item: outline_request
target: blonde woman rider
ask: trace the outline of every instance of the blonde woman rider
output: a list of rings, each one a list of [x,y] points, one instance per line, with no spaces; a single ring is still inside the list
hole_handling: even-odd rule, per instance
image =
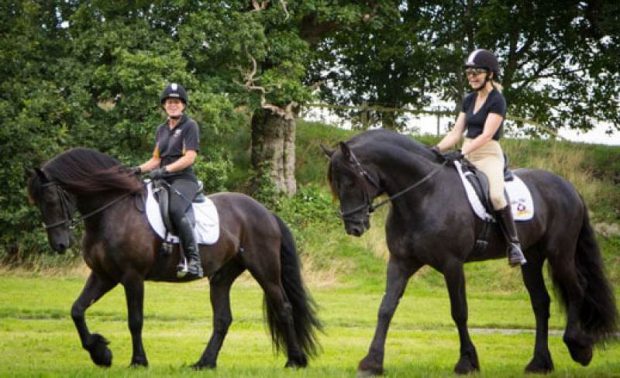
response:
[[[501,87],[496,81],[499,75],[499,65],[498,60],[493,53],[484,49],[477,49],[469,55],[465,64],[465,71],[469,84],[473,91],[465,96],[454,127],[433,149],[439,153],[457,144],[465,132],[465,139],[461,149],[443,154],[444,158],[450,161],[454,161],[466,157],[476,168],[485,173],[489,181],[490,198],[503,234],[508,245],[508,257],[510,266],[517,266],[525,264],[526,260],[522,252],[511,211],[504,192],[504,179],[503,175],[504,161],[504,155],[499,140],[502,134],[502,127],[506,112],[506,101],[501,92]]]

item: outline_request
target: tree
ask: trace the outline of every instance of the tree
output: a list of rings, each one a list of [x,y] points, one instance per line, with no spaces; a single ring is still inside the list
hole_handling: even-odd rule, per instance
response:
[[[338,66],[338,72],[323,76],[333,84],[323,95],[328,101],[336,98],[338,102],[408,105],[418,108],[427,104],[423,97],[407,98],[405,89],[459,104],[467,86],[462,73],[462,63],[469,52],[480,47],[492,50],[498,55],[503,69],[502,78],[511,115],[535,120],[553,129],[565,126],[590,130],[597,122],[610,122],[616,130],[620,129],[618,99],[620,91],[617,59],[619,47],[618,16],[620,8],[616,2],[606,0],[578,1],[484,1],[467,0],[462,2],[446,1],[424,1],[378,2],[368,25],[361,32],[363,38],[357,39],[358,34],[340,30],[338,37],[322,43],[336,58],[326,66],[317,67],[316,72],[325,72],[329,67]],[[395,103],[380,87],[393,88],[402,103]],[[408,82],[407,77],[413,73],[420,75],[422,79]],[[408,64],[396,64],[403,55],[407,56]],[[380,64],[369,64],[369,57]]]

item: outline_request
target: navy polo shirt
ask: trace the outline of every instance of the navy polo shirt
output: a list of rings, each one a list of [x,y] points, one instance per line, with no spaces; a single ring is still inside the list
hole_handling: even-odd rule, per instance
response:
[[[167,122],[158,127],[156,135],[156,146],[155,153],[161,160],[160,166],[162,167],[170,164],[181,158],[189,150],[199,151],[199,129],[197,123],[192,119],[184,114],[175,127],[171,129]],[[191,166],[183,170],[172,174],[176,178],[182,178],[196,179]]]

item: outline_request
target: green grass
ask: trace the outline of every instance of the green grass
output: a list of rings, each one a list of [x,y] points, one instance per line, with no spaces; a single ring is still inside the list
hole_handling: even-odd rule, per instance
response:
[[[285,356],[274,354],[262,317],[262,293],[255,282],[244,276],[234,287],[232,293],[233,323],[225,342],[215,371],[195,372],[187,367],[197,361],[208,341],[212,318],[208,297],[207,280],[188,284],[146,283],[144,342],[150,365],[149,369],[131,369],[127,367],[131,358],[131,343],[127,324],[123,290],[119,286],[91,307],[86,316],[91,331],[100,333],[110,340],[114,358],[112,368],[104,369],[94,366],[81,346],[69,314],[71,304],[80,291],[84,280],[80,275],[56,276],[6,273],[0,278],[0,376],[137,376],[278,377],[353,377],[359,361],[365,354],[373,334],[381,293],[377,291],[367,291],[351,286],[319,288],[311,286],[311,290],[320,308],[320,316],[325,325],[325,333],[319,337],[324,351],[304,370],[288,370],[283,368]],[[452,376],[452,369],[458,357],[458,338],[450,316],[449,301],[444,290],[420,287],[413,279],[394,317],[386,345],[385,368],[388,377]],[[491,292],[470,292],[469,299],[471,334],[477,347],[482,369],[480,376],[520,376],[532,354],[534,322],[528,299],[524,293]],[[585,368],[571,361],[560,337],[564,320],[557,307],[552,306],[550,348],[556,367],[555,376],[611,376],[620,374],[620,344],[611,344],[605,350],[597,349],[592,365]],[[489,332],[490,328],[524,330],[516,333]]]

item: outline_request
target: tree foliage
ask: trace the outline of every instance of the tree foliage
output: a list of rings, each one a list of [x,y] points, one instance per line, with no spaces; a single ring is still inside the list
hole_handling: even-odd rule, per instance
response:
[[[619,5],[611,0],[525,2],[489,0],[437,1],[417,0],[319,1],[201,1],[9,0],[0,2],[0,94],[0,148],[5,161],[0,170],[3,187],[0,198],[0,254],[19,254],[45,243],[33,208],[27,204],[25,185],[29,170],[72,146],[92,147],[113,155],[129,166],[145,160],[151,152],[156,125],[163,121],[158,95],[167,82],[180,82],[190,91],[189,113],[199,122],[203,142],[198,169],[209,190],[225,190],[235,160],[226,145],[239,130],[248,132],[251,116],[284,109],[294,115],[298,106],[313,100],[313,92],[320,87],[320,95],[330,103],[424,108],[435,98],[458,103],[466,88],[461,66],[466,54],[477,46],[496,50],[502,62],[504,84],[512,115],[532,118],[554,128],[566,125],[586,129],[603,120],[618,128]],[[400,119],[391,112],[370,112],[354,115],[367,124],[379,122],[388,127],[398,128]]]
[[[409,1],[374,1],[372,10],[356,28],[339,30],[321,44],[326,56],[332,56],[318,70],[329,84],[323,94],[324,99],[358,105],[365,103],[391,107],[410,107],[415,109],[428,105],[429,96],[458,104],[466,89],[462,66],[467,54],[477,48],[488,48],[499,56],[502,69],[502,79],[511,115],[535,120],[553,129],[566,126],[573,128],[588,129],[601,122],[610,122],[616,130],[620,129],[619,102],[619,71],[617,61],[620,43],[618,30],[620,9],[617,2],[606,0],[576,1],[475,1],[438,1],[413,0]],[[393,127],[389,119],[379,116],[384,126]]]

